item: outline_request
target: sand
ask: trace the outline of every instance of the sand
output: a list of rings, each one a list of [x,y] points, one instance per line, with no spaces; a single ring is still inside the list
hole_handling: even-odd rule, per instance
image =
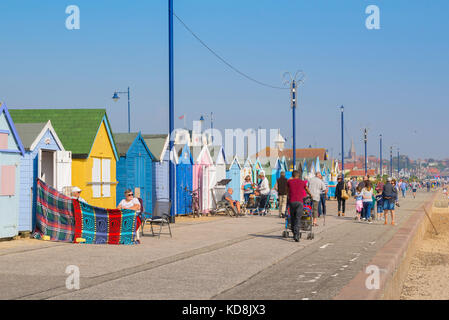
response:
[[[433,213],[432,220],[439,234],[437,236],[434,230],[430,224],[425,236],[412,260],[407,278],[404,284],[400,300],[445,300],[449,299],[449,213]]]

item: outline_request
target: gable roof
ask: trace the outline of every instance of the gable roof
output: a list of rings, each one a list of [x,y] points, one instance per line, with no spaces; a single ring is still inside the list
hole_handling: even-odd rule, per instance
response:
[[[118,159],[118,155],[116,149],[114,139],[110,130],[110,126],[105,109],[11,109],[11,117],[18,123],[29,123],[46,122],[50,120],[55,130],[66,150],[71,150],[73,158],[87,158],[89,155],[102,122],[104,122],[116,159]]]
[[[226,170],[229,170],[234,164],[235,162],[240,170],[241,170],[242,167],[241,166],[237,157],[238,156],[234,156],[232,161],[228,164],[226,166]]]
[[[142,136],[150,151],[153,155],[156,161],[161,161],[164,157],[165,153],[168,148],[168,134],[143,134]]]
[[[50,120],[46,123],[17,123],[16,128],[18,132],[21,137],[24,147],[27,151],[34,150],[37,145],[47,131],[50,131],[57,144],[62,151],[66,151],[65,150],[61,142],[52,125]]]
[[[131,147],[140,140],[143,144],[146,150],[151,158],[154,159],[154,156],[149,149],[142,136],[140,132],[136,133],[115,133],[113,134],[119,156],[124,156],[125,158],[127,154]]]
[[[325,148],[308,148],[300,149],[296,148],[296,159],[301,158],[314,158],[319,157],[320,160],[328,160],[327,152]],[[293,157],[293,149],[285,149],[281,150],[274,148],[267,147],[257,153],[256,156],[263,157],[275,157],[279,156],[280,157],[284,156],[288,159]]]
[[[21,155],[25,155],[25,150],[23,144],[19,135],[16,129],[15,125],[8,108],[7,108],[6,104],[0,101],[0,115],[4,113],[5,115],[6,120],[11,128],[12,133],[14,138],[16,142]]]
[[[214,163],[216,164],[220,156],[220,153],[223,157],[223,159],[225,164],[227,163],[226,158],[224,151],[224,148],[221,146],[214,145],[216,146],[210,145],[212,146],[208,146],[210,154],[212,158]]]

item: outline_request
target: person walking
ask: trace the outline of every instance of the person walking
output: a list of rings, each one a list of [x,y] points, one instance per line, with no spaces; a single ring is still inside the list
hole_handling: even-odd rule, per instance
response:
[[[274,187],[274,189],[278,192],[279,210],[279,216],[280,218],[284,218],[285,216],[287,205],[288,188],[287,181],[288,181],[285,175],[285,171],[281,171],[280,178],[278,178]]]
[[[362,219],[363,221],[367,221],[372,224],[371,212],[373,201],[373,190],[372,185],[370,181],[366,181],[364,185],[366,186],[362,189],[363,204]]]
[[[317,222],[318,212],[318,208],[320,200],[321,193],[326,191],[326,187],[324,183],[321,178],[322,178],[321,174],[318,172],[317,174],[308,181],[308,189],[309,189],[312,196],[313,204],[312,210],[313,214],[313,226],[318,226]]]
[[[266,215],[265,207],[267,202],[269,193],[270,193],[270,189],[268,180],[265,176],[265,172],[264,171],[260,171],[259,176],[260,181],[257,187],[257,189],[260,195],[259,207],[258,209],[259,215]]]
[[[412,187],[412,192],[414,200],[416,198],[416,194],[418,186],[417,182],[415,181],[413,181],[412,184],[411,189]]]
[[[406,182],[401,180],[400,183],[400,187],[402,194],[403,198],[405,198],[407,187],[407,186]]]
[[[347,185],[346,185],[342,176],[337,177],[336,193],[336,197],[338,202],[338,216],[343,215],[341,216],[345,216],[345,202],[347,199],[343,193],[345,193],[346,194],[348,190]],[[342,191],[344,190],[345,192]]]
[[[320,201],[318,207],[318,217],[320,218],[321,215],[326,215],[326,200],[328,192],[328,182],[320,175],[322,180],[325,185],[325,191],[322,191],[320,194]]]
[[[362,187],[360,184],[356,189],[355,195],[354,195],[356,203],[355,204],[356,213],[356,217],[355,219],[359,221],[361,220],[361,216],[363,209],[363,200],[362,191]]]
[[[388,223],[388,215],[390,212],[391,216],[391,224],[393,225],[395,224],[394,219],[395,199],[396,195],[395,194],[394,187],[391,182],[392,182],[392,178],[388,178],[387,183],[384,185],[382,193],[383,198],[384,212],[384,219],[385,217],[384,224],[387,225]]]
[[[303,212],[303,200],[306,195],[307,194],[311,195],[306,182],[300,179],[299,171],[295,170],[292,173],[292,178],[288,180],[288,201],[290,210],[291,228],[293,235],[294,240],[299,243],[300,231],[300,220],[302,216]]]
[[[357,182],[355,177],[354,176],[351,180],[351,186],[350,191],[351,189],[351,195],[354,196],[356,192]]]

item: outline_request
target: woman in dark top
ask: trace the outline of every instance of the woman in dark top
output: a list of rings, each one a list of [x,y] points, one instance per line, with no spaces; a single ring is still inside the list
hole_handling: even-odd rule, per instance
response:
[[[338,202],[338,216],[342,215],[343,217],[345,214],[345,202],[346,200],[341,198],[343,188],[344,189],[345,189],[347,193],[348,189],[348,188],[343,179],[340,175],[337,179],[336,193],[336,197]]]

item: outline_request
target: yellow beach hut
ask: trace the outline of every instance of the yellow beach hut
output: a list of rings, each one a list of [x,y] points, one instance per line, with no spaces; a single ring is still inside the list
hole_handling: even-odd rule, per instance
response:
[[[19,123],[27,123],[46,122],[50,120],[65,149],[72,152],[72,187],[76,186],[82,189],[81,197],[86,200],[89,204],[105,208],[116,208],[116,164],[118,156],[115,144],[105,109],[10,109],[13,120]]]

